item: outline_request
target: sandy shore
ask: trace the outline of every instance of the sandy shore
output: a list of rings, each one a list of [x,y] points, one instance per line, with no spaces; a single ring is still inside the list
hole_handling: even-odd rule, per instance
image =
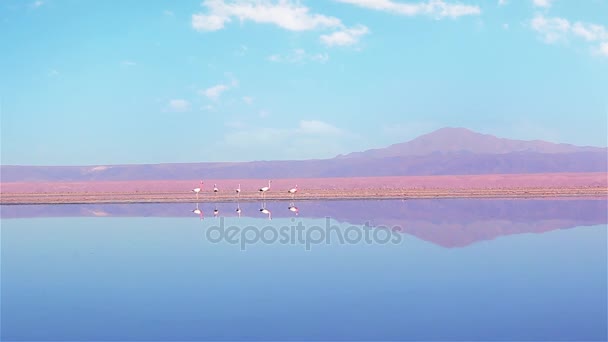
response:
[[[363,189],[341,190],[320,190],[302,191],[295,196],[296,200],[372,199],[418,199],[441,198],[567,198],[575,197],[582,198],[605,198],[608,194],[608,188],[603,187],[591,188],[522,188],[500,189],[429,189],[425,190],[415,189]],[[196,196],[192,193],[158,192],[143,193],[117,192],[101,193],[65,193],[43,194],[21,193],[2,194],[0,204],[73,204],[96,203],[164,203],[197,202]],[[233,194],[220,193],[216,194],[205,193],[199,197],[198,202],[208,202],[253,201],[259,201],[263,198],[257,193],[242,193],[238,198]],[[292,196],[286,193],[268,192],[264,198],[269,201],[276,200],[291,200]]]
[[[299,200],[370,199],[413,199],[448,198],[606,198],[608,194],[608,176],[604,173],[555,173],[550,174],[467,175],[453,176],[366,177],[334,178],[282,179],[273,180],[272,187],[265,197],[268,201],[293,199],[286,191],[297,183],[300,190],[294,199]],[[172,181],[70,182],[22,182],[0,183],[0,204],[75,204],[98,203],[166,203],[197,202],[197,198],[191,189],[198,186],[199,180],[177,180]],[[242,191],[238,201],[258,201],[262,199],[257,189],[268,184],[267,180],[255,179],[222,180],[205,180],[204,190],[199,196],[198,202],[223,202],[236,201],[237,197],[234,189],[240,184]],[[215,183],[221,191],[217,193],[211,192]]]

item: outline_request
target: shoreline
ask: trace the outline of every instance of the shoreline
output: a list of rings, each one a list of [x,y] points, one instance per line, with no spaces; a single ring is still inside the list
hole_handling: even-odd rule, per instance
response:
[[[244,192],[238,197],[233,193],[206,193],[199,195],[199,199],[191,192],[77,192],[39,193],[0,193],[0,205],[62,204],[160,203],[190,203],[237,202],[284,201],[335,200],[363,200],[400,199],[404,200],[465,198],[478,199],[523,199],[546,198],[595,198],[604,199],[608,197],[608,187],[587,187],[544,188],[546,187],[506,188],[460,189],[405,189],[336,189],[328,190],[314,189],[299,192],[294,198],[288,193],[268,192],[263,199],[258,192]]]

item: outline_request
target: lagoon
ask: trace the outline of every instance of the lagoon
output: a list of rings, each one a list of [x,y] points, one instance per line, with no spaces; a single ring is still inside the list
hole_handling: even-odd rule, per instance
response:
[[[198,206],[204,213],[204,220],[194,213],[195,204],[150,204],[43,206],[2,206],[1,273],[2,340],[330,340],[606,340],[607,322],[607,239],[606,200],[436,200],[392,201],[318,201],[251,203],[241,204],[242,217],[236,217],[236,203],[203,203]],[[358,240],[353,243],[318,239],[329,222],[334,234],[349,231],[353,238],[359,232],[382,230],[382,234],[400,237],[388,242]],[[271,239],[272,231],[299,224],[318,241],[305,245],[292,238],[286,243]],[[246,244],[211,238],[209,233],[223,223],[241,229],[235,234],[238,238],[248,226],[251,242]],[[251,238],[265,228],[267,240]],[[286,208],[292,204],[298,207],[298,216]],[[264,207],[272,213],[272,220],[258,209]]]

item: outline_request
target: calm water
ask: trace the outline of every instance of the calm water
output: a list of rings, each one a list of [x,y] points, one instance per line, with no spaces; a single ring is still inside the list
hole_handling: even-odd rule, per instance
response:
[[[259,211],[263,203],[240,204],[242,217],[236,217],[235,203],[200,204],[205,219],[193,212],[195,204],[75,206],[3,206],[1,226],[1,338],[7,340],[302,340],[607,340],[607,201],[536,200],[433,200],[424,201],[343,201],[294,203],[300,215],[288,210],[289,202],[267,202],[268,214]],[[234,225],[232,238],[217,242],[222,221],[224,233]],[[301,223],[303,239],[291,232]]]

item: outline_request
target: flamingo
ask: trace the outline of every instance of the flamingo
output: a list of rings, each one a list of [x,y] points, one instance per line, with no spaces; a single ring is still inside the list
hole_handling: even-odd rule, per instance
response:
[[[219,192],[219,190],[216,184],[214,184],[213,192],[215,193]]]
[[[198,203],[197,202],[196,207],[194,210],[191,211],[195,214],[199,215],[201,221],[202,219],[203,221],[204,216],[203,215],[203,211],[198,207]]]
[[[265,208],[261,208],[260,211],[261,212],[268,215],[270,221],[272,219],[271,212],[271,211]]]
[[[235,191],[238,197],[239,196],[240,198],[241,186],[239,183],[238,186],[235,190]]]
[[[259,189],[260,192],[265,199],[265,192],[269,191],[271,186],[271,180],[268,180],[268,185],[267,187],[263,187]]]
[[[296,183],[295,187],[289,190],[288,189],[288,193],[292,194],[292,198],[295,197],[295,193],[296,194],[298,190],[298,186]]]
[[[196,195],[197,201],[199,197],[198,197],[200,192],[202,191],[203,183],[202,179],[200,182],[200,187],[199,187],[192,189],[192,193],[193,191]]]
[[[287,208],[291,211],[294,212],[296,216],[299,214],[299,208],[292,204]]]

